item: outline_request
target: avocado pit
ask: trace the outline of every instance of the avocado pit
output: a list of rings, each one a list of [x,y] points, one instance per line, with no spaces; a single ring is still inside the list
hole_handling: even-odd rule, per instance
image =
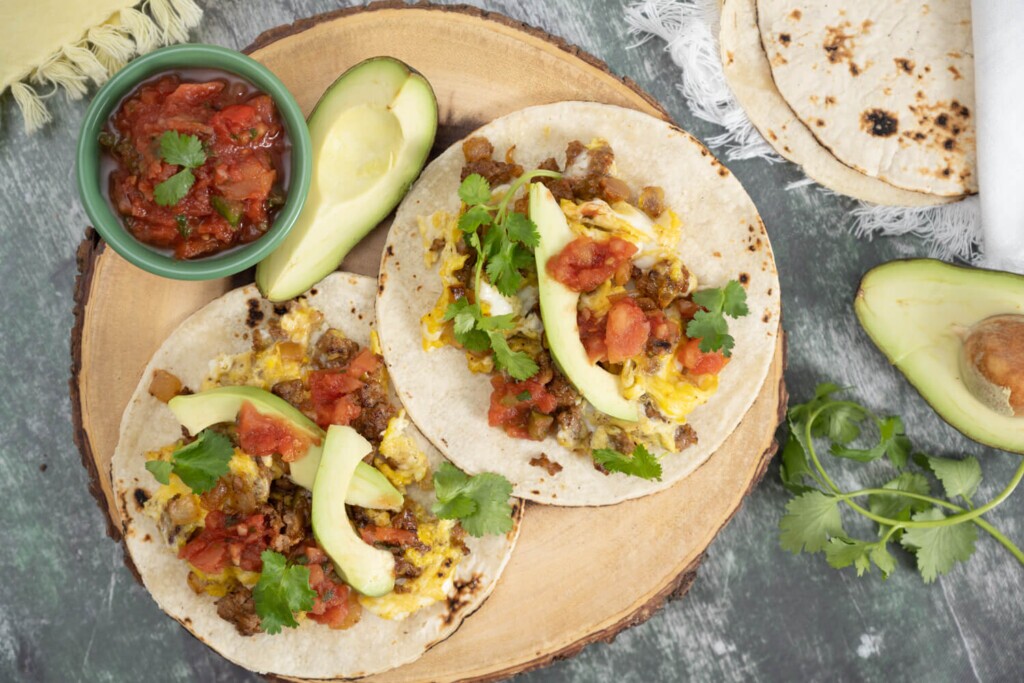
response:
[[[996,315],[983,320],[972,327],[964,337],[960,357],[961,372],[965,384],[973,395],[992,410],[1002,415],[1024,417],[1024,315]]]

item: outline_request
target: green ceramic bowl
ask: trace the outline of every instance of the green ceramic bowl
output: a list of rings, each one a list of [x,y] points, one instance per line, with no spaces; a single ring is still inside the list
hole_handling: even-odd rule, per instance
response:
[[[214,279],[238,273],[262,260],[283,240],[297,219],[308,194],[311,178],[311,143],[305,119],[296,101],[280,80],[268,69],[254,60],[236,51],[214,45],[184,44],[160,49],[134,60],[110,79],[97,93],[89,107],[81,128],[77,150],[77,182],[84,209],[95,227],[110,246],[128,261],[145,270],[164,277],[186,280]],[[291,146],[289,184],[286,200],[267,233],[255,241],[220,254],[192,260],[180,260],[146,245],[136,239],[126,230],[120,217],[114,212],[101,187],[99,134],[119,102],[141,82],[161,73],[182,68],[215,68],[238,75],[272,98],[280,114]]]

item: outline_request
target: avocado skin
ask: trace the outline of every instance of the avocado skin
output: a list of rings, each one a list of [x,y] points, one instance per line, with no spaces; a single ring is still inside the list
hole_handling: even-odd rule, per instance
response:
[[[340,576],[357,592],[374,597],[390,593],[394,588],[395,557],[388,551],[377,549],[363,541],[356,533],[347,515],[345,497],[357,467],[365,456],[372,452],[372,444],[348,426],[331,425],[328,429],[313,489],[311,518],[314,536],[319,544],[332,560]]]
[[[991,447],[1024,454],[1024,419],[999,414],[977,398],[960,376],[961,335],[982,320],[999,314],[1024,314],[1024,276],[999,271],[953,265],[934,259],[921,258],[891,261],[871,269],[863,276],[853,303],[858,320],[870,339],[944,421],[970,439]],[[923,350],[931,351],[933,360]]]
[[[347,253],[398,205],[424,166],[435,138],[438,118],[436,97],[429,83],[418,71],[393,57],[373,57],[351,67],[326,89],[308,119],[313,153],[314,180],[301,214],[286,238],[269,256],[257,265],[256,284],[265,297],[272,301],[282,301],[298,296],[337,268]],[[332,177],[348,173],[357,179],[360,175],[351,158],[323,158],[324,150],[338,150],[338,132],[332,124],[363,106],[389,112],[401,127],[402,142],[395,164],[358,196],[344,197],[347,183]],[[394,90],[390,102],[372,102],[373,97],[388,93],[390,88]],[[372,116],[366,122],[370,127],[381,120]],[[375,148],[372,139],[364,148]],[[325,167],[339,171],[331,174]]]
[[[235,421],[243,403],[250,402],[259,413],[285,420],[311,437],[314,443],[304,457],[290,464],[290,478],[297,484],[311,491],[322,452],[321,448],[325,435],[323,430],[288,402],[261,388],[249,386],[224,386],[193,394],[177,396],[167,404],[179,421],[192,435],[214,424]],[[365,463],[360,463],[351,486],[348,490],[346,502],[366,508],[398,510],[403,506],[404,497],[378,470]]]

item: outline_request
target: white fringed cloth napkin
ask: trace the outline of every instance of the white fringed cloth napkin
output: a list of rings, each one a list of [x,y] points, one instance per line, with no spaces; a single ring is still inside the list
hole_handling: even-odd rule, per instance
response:
[[[53,118],[45,105],[47,99],[62,91],[71,100],[85,96],[90,83],[101,84],[134,56],[174,42],[182,42],[188,40],[188,30],[199,23],[203,12],[193,0],[30,0],[0,0],[0,96],[9,89],[23,116],[25,130],[31,134]]]
[[[1020,120],[1021,106],[1013,106],[1013,101],[1024,103],[1024,0],[975,0],[973,21],[979,125],[979,180],[984,193],[950,204],[918,208],[883,206],[860,201],[853,210],[851,228],[859,237],[914,234],[925,241],[932,256],[1024,272],[1024,127]],[[721,150],[729,160],[759,158],[771,163],[784,161],[760,135],[731,93],[723,71],[718,44],[720,14],[719,0],[645,0],[628,5],[625,12],[626,22],[641,44],[652,37],[662,38],[673,60],[682,70],[679,88],[695,116],[723,127],[725,132],[706,140],[712,149]],[[814,183],[809,178],[786,187],[792,189]],[[985,214],[984,234],[982,228],[982,204]]]

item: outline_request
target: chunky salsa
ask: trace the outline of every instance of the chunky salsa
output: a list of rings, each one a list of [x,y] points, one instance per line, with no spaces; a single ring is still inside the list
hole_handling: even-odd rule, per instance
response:
[[[132,235],[149,246],[172,250],[175,258],[188,259],[211,255],[258,239],[269,229],[275,214],[285,201],[289,144],[273,99],[231,73],[203,71],[166,74],[145,82],[123,100],[99,138],[108,158],[110,201]]]

